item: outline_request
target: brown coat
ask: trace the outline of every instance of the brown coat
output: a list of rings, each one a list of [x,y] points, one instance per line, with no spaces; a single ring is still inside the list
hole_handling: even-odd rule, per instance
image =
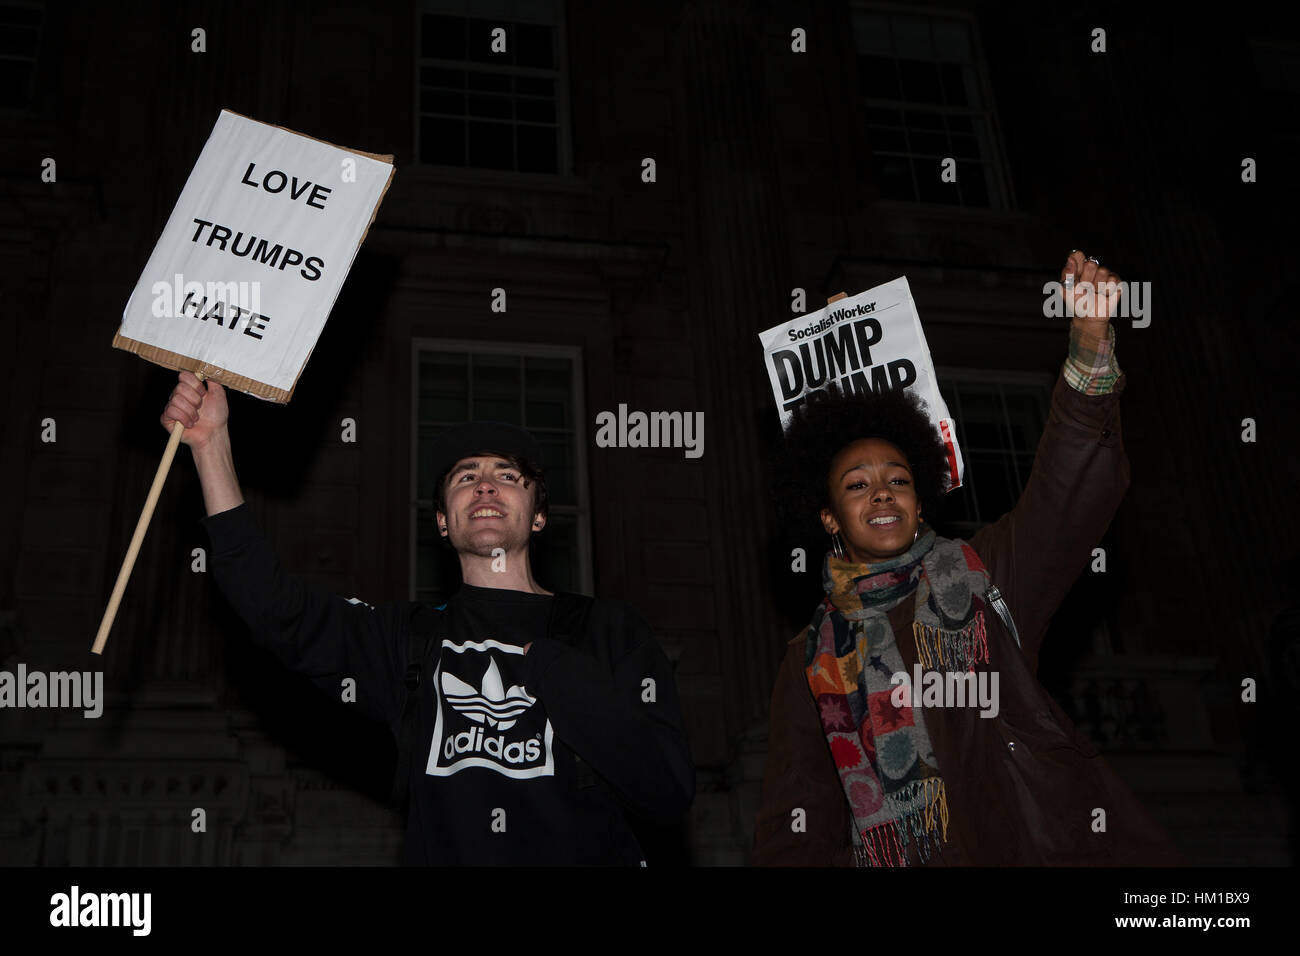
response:
[[[970,542],[1006,598],[1022,642],[1020,649],[990,606],[986,620],[990,661],[977,669],[998,671],[1000,710],[996,718],[981,717],[977,707],[925,708],[926,722],[947,793],[949,820],[946,845],[930,859],[933,865],[1154,865],[1183,863],[1167,835],[1035,679],[1039,647],[1052,616],[1106,530],[1129,484],[1129,469],[1121,438],[1119,400],[1124,378],[1110,395],[1089,397],[1057,378],[1049,416],[1028,483],[1014,510],[974,535]],[[804,672],[805,632],[789,643],[772,696],[768,756],[751,860],[756,865],[853,865],[850,812]],[[913,603],[909,599],[888,614],[909,675],[917,653],[911,630]],[[1094,831],[1095,809],[1105,809],[1105,832]],[[793,812],[801,807],[806,830],[795,832]]]

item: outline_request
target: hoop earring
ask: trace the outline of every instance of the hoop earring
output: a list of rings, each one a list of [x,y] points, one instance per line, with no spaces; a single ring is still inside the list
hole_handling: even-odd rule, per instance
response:
[[[831,537],[832,553],[838,560],[845,560],[845,550],[837,532],[832,532]]]

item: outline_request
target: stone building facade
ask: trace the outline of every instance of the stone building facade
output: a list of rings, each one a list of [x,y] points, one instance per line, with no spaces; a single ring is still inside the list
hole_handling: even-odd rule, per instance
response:
[[[105,669],[107,712],[96,722],[65,713],[0,711],[0,860],[20,864],[370,864],[396,861],[400,823],[383,801],[392,743],[256,651],[195,561],[203,506],[187,451],[179,455],[102,662],[86,654],[165,439],[155,424],[175,376],[108,347],[122,306],[221,107],[355,148],[396,154],[397,176],[289,407],[234,399],[231,432],[245,493],[287,567],[349,596],[430,600],[454,586],[428,533],[429,503],[419,449],[455,416],[523,416],[548,440],[560,490],[547,564],[553,583],[632,601],[647,615],[674,664],[698,772],[698,798],[681,832],[658,835],[657,860],[705,865],[746,862],[764,757],[768,698],[780,653],[816,598],[815,575],[790,572],[790,542],[775,522],[765,466],[776,423],[755,334],[789,316],[796,288],[813,311],[826,296],[908,276],[951,407],[966,430],[977,489],[952,507],[954,532],[991,520],[1022,484],[1066,343],[1065,326],[1043,316],[1043,286],[1078,245],[1152,288],[1150,325],[1117,330],[1133,488],[1105,540],[1106,572],[1086,571],[1053,624],[1042,676],[1197,863],[1290,863],[1296,782],[1277,728],[1294,715],[1296,606],[1285,585],[1297,554],[1294,332],[1278,290],[1296,240],[1280,228],[1295,188],[1276,172],[1300,131],[1279,107],[1294,90],[1297,51],[1265,26],[1226,25],[1213,38],[1136,13],[1094,25],[1085,13],[1043,14],[1027,5],[681,1],[630,6],[582,0],[417,0],[383,14],[339,2],[292,8],[243,2],[170,6],[130,23],[103,6],[66,16],[54,2],[3,5],[10,85],[0,130],[1,317],[0,667]],[[704,413],[705,453],[596,446],[594,416],[620,407]],[[505,28],[508,59],[493,59],[491,29]],[[1259,182],[1242,182],[1246,157],[1258,159]],[[939,175],[947,156],[956,158],[956,183]],[[1257,703],[1242,702],[1245,679],[1258,683]]]

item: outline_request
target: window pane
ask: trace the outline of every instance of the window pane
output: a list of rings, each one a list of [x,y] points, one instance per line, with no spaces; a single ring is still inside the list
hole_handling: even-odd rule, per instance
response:
[[[462,18],[437,15],[425,15],[422,19],[422,57],[458,60],[464,59],[466,51],[466,21]]]
[[[966,94],[966,102],[972,108],[983,109],[983,100],[975,69],[969,65],[962,69],[963,86]]]
[[[555,0],[514,0],[512,5],[515,19],[521,22],[530,23],[544,23],[551,24],[555,23],[557,18]]]
[[[42,11],[39,7],[23,6],[5,6],[0,8],[0,22],[7,24],[33,26],[40,26],[42,18]]]
[[[946,64],[939,67],[944,89],[944,101],[951,106],[966,107],[968,103],[965,81],[961,69],[954,65]]]
[[[518,120],[551,124],[556,120],[555,106],[552,101],[527,98],[515,100],[515,115]]]
[[[956,134],[972,134],[974,129],[974,124],[971,117],[959,114],[949,113],[946,118],[949,130]]]
[[[558,161],[556,131],[555,127],[535,126],[518,126],[516,130],[518,145],[518,170],[525,172],[554,173],[558,171]]]
[[[14,27],[0,24],[0,53],[28,57],[35,57],[39,44],[39,29],[35,27]]]
[[[549,68],[553,66],[552,28],[544,25],[524,24],[516,24],[513,29],[514,47],[514,62],[522,66],[537,68]]]
[[[477,70],[466,71],[467,85],[470,90],[485,92],[509,92],[511,85],[511,77],[504,73],[494,73]]]
[[[437,531],[436,518],[432,509],[426,511],[422,510],[422,517],[418,527],[417,550],[417,564],[416,587],[423,589],[436,589],[438,582],[437,569],[446,546]]]
[[[422,354],[420,362],[419,401],[419,416],[422,421],[449,424],[462,422],[469,418],[468,397],[468,365],[467,356],[460,354],[426,352]]]
[[[902,81],[903,97],[909,102],[942,104],[943,98],[940,83],[940,75],[937,65],[932,62],[901,60],[898,65]]]
[[[521,401],[520,362],[516,356],[484,355],[474,355],[473,360],[473,378],[472,415],[475,420],[487,420],[521,425],[520,405]]]
[[[976,140],[973,136],[955,135],[950,138],[952,146],[952,155],[960,159],[979,160],[979,152]]]
[[[472,62],[491,63],[504,66],[510,63],[511,32],[510,25],[499,20],[471,18],[467,21],[467,50],[465,58]],[[492,53],[492,29],[501,28],[506,29],[506,53]]]
[[[418,462],[417,485],[416,494],[419,499],[432,502],[435,497],[434,483],[438,476],[433,474],[432,453],[433,442],[437,435],[445,430],[445,426],[422,425],[419,427],[417,452]]]
[[[426,66],[421,68],[420,74],[421,78],[421,84],[425,86],[459,90],[465,87],[466,71],[439,67]]]
[[[577,522],[573,517],[552,512],[549,516],[546,528],[537,538],[531,556],[535,576],[551,591],[577,591],[580,587],[579,571],[580,567]]]
[[[941,130],[945,128],[942,114],[929,110],[906,110],[904,113],[906,126],[912,130]]]
[[[501,96],[469,95],[468,100],[469,113],[476,117],[511,119],[512,106],[510,98]]]
[[[1005,403],[1009,416],[1008,429],[1013,447],[1021,449],[1034,449],[1041,434],[1041,412],[1038,402],[1027,394],[1005,393]]]
[[[884,128],[873,128],[870,133],[869,143],[873,150],[893,152],[907,152],[907,139],[902,129]]]
[[[875,166],[877,181],[882,197],[888,199],[911,201],[917,199],[911,177],[910,162],[904,157],[889,156],[876,154],[873,158]]]
[[[859,58],[864,94],[874,99],[894,100],[901,99],[901,90],[895,60],[876,56],[864,56]]]
[[[0,64],[0,107],[11,108],[22,108],[28,104],[30,97],[30,85],[35,66],[31,61],[3,60]]]
[[[957,432],[967,463],[966,481],[963,488],[949,496],[943,512],[948,520],[986,523],[997,519],[1014,505],[1028,479],[1045,412],[1042,390],[1029,386],[1008,386],[984,382],[950,381],[940,388],[950,409],[957,418]]]
[[[937,18],[931,22],[935,49],[936,59],[966,63],[973,59],[968,28],[965,23],[945,18]]]
[[[569,437],[558,438],[537,434],[544,457],[548,491],[551,501],[556,504],[575,504],[577,496],[574,475],[572,442]]]
[[[462,92],[442,91],[428,91],[423,94],[423,107],[427,112],[457,117],[463,116],[465,112],[465,96]]]
[[[962,194],[964,204],[970,206],[987,207],[990,203],[986,177],[986,167],[982,164],[967,164],[964,168],[964,173],[960,180]]]
[[[979,520],[973,502],[973,495],[969,482],[956,492],[949,495],[944,505],[944,514],[948,520],[955,522],[973,522]]]
[[[856,47],[860,52],[888,56],[893,56],[891,36],[887,19],[884,15],[872,13],[861,13],[854,17],[854,31]]]
[[[930,37],[929,22],[923,19],[901,16],[890,17],[896,55],[901,58],[934,59],[934,53]]]
[[[455,120],[425,117],[421,123],[421,156],[423,161],[436,164],[465,166],[465,124],[463,120]]]
[[[491,169],[514,169],[514,165],[512,128],[508,123],[470,122],[468,132],[468,164],[473,167]]]
[[[955,203],[960,200],[953,183],[946,183],[941,180],[941,169],[938,158],[912,159],[913,175],[915,176],[918,199],[923,202],[940,203],[950,202]]]
[[[553,98],[555,94],[555,85],[553,79],[517,76],[514,79],[515,92],[520,95]]]
[[[868,106],[866,110],[866,116],[868,124],[873,126],[900,127],[904,125],[903,115],[901,111],[894,108],[875,106]]]
[[[948,139],[942,132],[926,132],[913,130],[909,138],[913,154],[929,158],[936,158],[950,155]]]
[[[530,357],[525,358],[525,377],[527,385],[525,426],[531,428],[558,428],[567,429],[573,427],[569,415],[571,398],[570,389],[571,364],[568,360]]]

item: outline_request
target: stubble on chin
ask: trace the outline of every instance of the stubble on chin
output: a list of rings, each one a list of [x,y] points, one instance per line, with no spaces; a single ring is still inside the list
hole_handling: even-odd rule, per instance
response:
[[[459,553],[485,558],[495,558],[502,548],[508,553],[516,549],[516,543],[511,541],[511,535],[504,529],[484,529],[476,533],[467,528],[458,532],[454,531],[449,535],[453,548]]]

